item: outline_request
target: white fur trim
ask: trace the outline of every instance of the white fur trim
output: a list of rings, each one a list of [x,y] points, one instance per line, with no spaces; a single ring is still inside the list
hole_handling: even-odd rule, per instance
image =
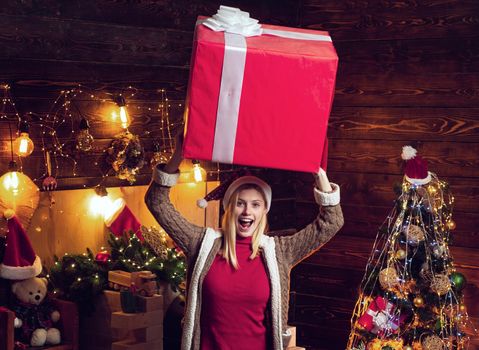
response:
[[[168,187],[172,187],[172,186],[176,185],[177,182],[180,174],[178,172],[174,174],[170,174],[162,171],[156,167],[153,171],[152,177],[153,181],[160,185]]]
[[[281,295],[281,282],[275,249],[275,243],[274,238],[263,235],[259,246],[263,248],[266,265],[269,272],[271,284],[271,297],[272,317],[272,321],[274,349],[283,349],[282,328]]]
[[[122,212],[126,205],[126,203],[124,200],[121,202],[121,206],[118,207],[114,214],[107,218],[106,218],[104,222],[107,227],[110,227],[114,221],[118,218],[119,214]]]
[[[319,191],[317,188],[314,188],[314,196],[316,201],[319,205],[326,206],[332,206],[336,205],[340,203],[340,186],[334,183],[330,183],[332,188],[333,188],[333,192],[328,193]]]
[[[194,334],[195,318],[195,314],[197,306],[197,301],[200,275],[204,268],[206,260],[210,253],[215,239],[221,237],[221,233],[216,231],[211,228],[207,228],[193,270],[188,293],[183,331],[182,342],[181,348],[184,350],[190,350]]]
[[[405,178],[409,183],[417,185],[424,185],[430,182],[431,180],[431,174],[429,171],[428,174],[426,178],[422,179],[416,179],[410,178],[406,175],[405,174]]]
[[[40,258],[37,255],[33,264],[34,265],[26,266],[11,266],[3,264],[0,264],[0,277],[11,280],[23,280],[32,278],[38,276],[42,271],[42,266]]]
[[[417,154],[417,150],[415,149],[411,146],[407,145],[408,146],[403,146],[402,151],[401,158],[404,160],[409,160],[415,158],[415,157]]]
[[[9,220],[10,219],[15,215],[15,211],[14,210],[9,208],[5,210],[3,216],[4,214],[5,219]]]
[[[207,203],[206,199],[202,198],[202,199],[197,200],[197,206],[201,208],[206,208],[208,205],[208,201]]]

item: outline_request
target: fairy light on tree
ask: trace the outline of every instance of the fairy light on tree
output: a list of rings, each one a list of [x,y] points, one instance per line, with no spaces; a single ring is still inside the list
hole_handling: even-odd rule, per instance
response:
[[[402,156],[406,162],[405,175],[396,205],[378,231],[360,288],[360,294],[355,307],[351,321],[351,332],[346,350],[410,350],[414,349],[431,350],[453,349],[458,350],[467,349],[470,337],[477,332],[468,316],[463,293],[466,283],[465,276],[456,270],[449,248],[451,232],[455,227],[452,217],[452,206],[454,199],[450,193],[448,184],[427,170],[427,163],[419,156],[414,148],[405,145]]]

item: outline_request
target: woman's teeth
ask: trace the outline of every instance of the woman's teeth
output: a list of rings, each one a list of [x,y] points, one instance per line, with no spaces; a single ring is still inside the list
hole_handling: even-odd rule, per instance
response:
[[[253,221],[252,219],[238,219],[239,223],[242,228],[248,228],[252,225]]]

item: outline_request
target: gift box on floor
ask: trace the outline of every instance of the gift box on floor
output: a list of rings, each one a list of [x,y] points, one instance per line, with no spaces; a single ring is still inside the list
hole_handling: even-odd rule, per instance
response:
[[[195,32],[186,107],[186,131],[183,150],[184,157],[226,163],[312,172],[319,170],[326,133],[328,120],[333,98],[338,58],[330,38],[326,32],[266,25],[256,26],[252,31],[262,35],[248,36],[256,23],[247,17],[245,27],[234,21],[246,13],[233,9],[223,7],[213,19],[199,18]],[[233,17],[233,25],[225,31],[210,30],[229,14]]]

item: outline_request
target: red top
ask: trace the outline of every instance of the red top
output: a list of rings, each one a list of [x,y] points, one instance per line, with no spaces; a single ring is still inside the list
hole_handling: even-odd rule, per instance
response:
[[[250,260],[252,237],[245,238],[237,237],[236,252],[240,269],[236,270],[221,256],[217,255],[203,282],[202,297],[201,328],[201,350],[267,350],[267,337],[265,323],[265,314],[270,295],[270,288],[269,281],[263,261],[260,257]]]

